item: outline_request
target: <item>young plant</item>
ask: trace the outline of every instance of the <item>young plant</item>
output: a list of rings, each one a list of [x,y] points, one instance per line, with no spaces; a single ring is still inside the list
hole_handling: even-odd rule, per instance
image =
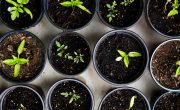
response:
[[[83,2],[80,0],[69,0],[71,1],[67,1],[60,3],[60,4],[65,7],[77,7],[86,12],[89,14],[93,14],[84,6],[83,7]]]
[[[17,2],[16,2],[12,0],[6,0],[7,3],[8,1],[8,3],[13,5],[13,7],[8,7],[8,11],[10,12],[11,16],[11,20],[13,21],[17,18],[19,18],[19,13],[24,13],[25,12],[29,15],[31,19],[33,19],[33,15],[31,11],[26,7],[22,6],[28,4],[29,2],[29,0],[17,0]]]
[[[178,77],[180,74],[180,61],[179,59],[176,63],[177,66],[178,64],[178,68],[176,69],[176,73],[175,77]]]
[[[20,71],[21,65],[28,63],[30,61],[28,59],[20,58],[20,56],[22,53],[24,49],[25,44],[25,40],[23,40],[18,47],[17,51],[18,55],[18,57],[17,57],[13,55],[12,56],[13,59],[7,59],[3,61],[3,63],[10,66],[14,66],[14,77],[17,77],[18,76]]]
[[[138,96],[133,96],[130,101],[129,108],[125,110],[131,110],[134,105],[135,100],[137,97]]]
[[[68,46],[65,45],[60,43],[61,42],[56,41],[55,43],[58,48],[57,50],[58,54],[58,56],[62,57],[65,50],[67,50]]]
[[[170,10],[170,11],[167,16],[170,17],[178,14],[178,9],[180,5],[178,0],[174,0],[174,3],[172,3],[172,8],[174,9]]]
[[[141,53],[135,52],[129,52],[127,55],[124,51],[118,50],[118,53],[121,55],[114,60],[119,61],[123,60],[126,67],[128,68],[129,64],[129,57],[133,57],[131,58],[136,57],[141,57],[142,56]]]
[[[80,99],[80,96],[75,93],[75,90],[72,91],[74,92],[68,92],[70,93],[66,92],[63,92],[60,94],[66,98],[71,97],[69,101],[69,105],[70,104],[74,101],[78,101],[76,100]]]
[[[117,17],[116,16],[116,12],[119,11],[115,9],[117,5],[116,1],[113,1],[112,5],[110,4],[106,4],[106,8],[107,7],[109,12],[107,16],[107,17],[110,23],[111,21],[112,23],[113,18]]]
[[[17,109],[20,110],[27,110],[25,106],[22,104],[19,105],[21,106]]]
[[[135,0],[125,0],[119,4],[122,4],[120,5],[127,6],[133,3]]]

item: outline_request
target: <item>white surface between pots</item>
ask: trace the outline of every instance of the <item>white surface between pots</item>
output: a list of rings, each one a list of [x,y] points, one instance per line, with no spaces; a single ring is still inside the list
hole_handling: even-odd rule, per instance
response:
[[[91,60],[91,62],[87,70],[78,76],[73,77],[82,81],[89,86],[93,93],[95,100],[95,106],[94,110],[98,110],[98,107],[101,100],[104,95],[113,87],[108,84],[102,79],[101,79],[95,71]],[[150,54],[150,58],[154,49],[162,42],[168,39],[158,34],[153,30],[152,29],[148,23],[145,17],[145,12],[143,16],[144,17],[141,17],[140,21],[134,25],[134,26],[129,29],[140,35],[145,41],[147,45]],[[81,30],[77,31],[79,33],[85,36],[90,43],[92,52],[96,42],[97,42],[102,35],[111,30],[111,29],[102,24],[97,15],[96,15],[92,22],[86,27]],[[32,82],[30,84],[36,85],[41,87],[46,95],[49,88],[57,81],[63,78],[65,78],[54,70],[53,69],[50,65],[48,60],[46,57],[46,65],[44,70],[42,74],[36,79]],[[50,40],[53,36],[63,31],[59,29],[58,29],[49,22],[45,16],[44,16],[42,20],[39,24],[34,27],[27,30],[33,33],[39,37],[43,42],[47,49]],[[147,67],[145,71],[141,78],[135,82],[127,86],[133,87],[143,92],[150,102],[150,99],[154,90],[156,90],[160,89],[156,83],[153,80],[150,74],[149,67],[150,66]],[[14,84],[8,82],[4,80],[0,77],[0,88],[6,88]],[[0,24],[0,33],[1,35],[11,30],[2,24]]]

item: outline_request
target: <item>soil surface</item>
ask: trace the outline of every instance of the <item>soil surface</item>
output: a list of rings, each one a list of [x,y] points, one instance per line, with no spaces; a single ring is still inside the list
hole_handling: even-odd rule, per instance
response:
[[[65,7],[59,4],[68,0],[47,0],[48,2],[48,15],[53,23],[59,27],[66,29],[76,29],[82,27],[88,23],[92,18],[95,11],[96,4],[96,0],[82,0],[83,2],[83,6],[84,6],[88,9],[89,9],[92,14],[88,14],[88,13],[75,6],[76,7]]]
[[[125,33],[123,34],[121,34],[116,33],[110,36],[109,36],[103,40],[97,49],[96,58],[95,58],[97,65],[97,67],[101,75],[108,80],[112,82],[120,84],[121,83],[128,83],[138,78],[142,73],[146,64],[146,59],[147,61],[146,54],[144,54],[143,45],[136,39],[132,37],[132,35]],[[117,50],[121,50],[127,53],[135,51],[140,53],[143,55],[140,57],[129,58],[129,68],[125,67],[123,60],[119,62],[118,63],[115,59],[120,56]]]
[[[41,10],[42,4],[41,0],[30,0],[28,4],[26,5],[22,5],[25,7],[29,9],[31,10],[29,11],[31,11],[33,15],[33,19],[31,19],[29,15],[24,12],[25,13],[20,13],[19,12],[20,16],[18,19],[17,17],[15,21],[13,21],[11,20],[11,16],[10,12],[7,11],[8,7],[12,7],[14,6],[6,2],[6,0],[0,0],[0,16],[3,21],[11,27],[18,29],[28,27],[34,24],[39,18],[41,14],[42,8]]]
[[[67,81],[63,82],[56,87],[53,91],[51,97],[51,105],[53,110],[89,110],[93,109],[91,107],[92,101],[91,96],[88,90],[81,84],[77,82],[73,81]],[[73,92],[73,90],[75,91],[76,95],[78,95],[81,97],[78,100],[74,101],[73,102],[69,104],[69,102],[71,98],[70,96],[66,98],[65,97],[61,95],[61,93],[66,92]]]
[[[134,104],[131,110],[149,110],[148,107],[148,106],[144,98],[138,93],[132,90],[118,90],[114,92],[107,97],[106,98],[102,104],[101,109],[102,110],[127,110],[129,107],[130,101],[133,96],[137,96],[137,97],[134,102]]]
[[[18,32],[19,33],[14,33],[5,38],[0,44],[0,66],[2,73],[6,77],[10,78],[11,80],[20,81],[25,81],[29,80],[38,75],[39,69],[41,69],[43,65],[43,54],[42,45],[32,36],[24,33]],[[18,56],[17,49],[19,45],[24,38],[25,40],[25,47],[23,52],[20,56],[20,58],[25,58],[25,59],[29,58],[29,62],[30,63],[21,65],[20,73],[19,73],[18,77],[15,78],[14,75],[14,66],[10,66],[2,63],[6,59],[12,59],[12,55]]]
[[[166,11],[165,9],[165,5],[167,0],[150,0],[149,7],[149,13],[148,11],[150,19],[150,20],[152,24],[154,27],[155,28],[160,32],[166,35],[173,36],[179,36],[180,34],[180,14],[176,15],[172,17],[167,17],[168,14],[172,8],[171,3],[169,3],[166,7]],[[178,10],[180,13],[180,8]],[[174,2],[174,0],[171,1]]]
[[[19,110],[21,106],[21,103],[26,109],[24,110],[43,110],[43,107],[42,102],[37,94],[35,93],[31,90],[26,88],[18,87],[19,88],[14,88],[16,89],[12,90],[8,93],[3,101],[3,110]]]
[[[84,71],[89,64],[91,57],[91,52],[89,46],[85,40],[81,37],[78,35],[74,33],[67,33],[69,34],[60,35],[59,38],[55,39],[53,42],[53,44],[50,51],[50,59],[52,64],[55,69],[64,74],[73,75],[78,74]],[[75,51],[84,55],[83,58],[84,62],[75,63],[73,60],[70,60],[66,58],[58,56],[57,47],[55,44],[55,42],[56,40],[60,42],[60,43],[65,45],[69,47],[67,48],[69,49],[65,50],[64,54],[69,53],[75,57],[74,54]]]
[[[176,69],[179,67],[176,65],[176,61],[180,60],[180,41],[172,41],[168,42],[158,48],[154,55],[152,59],[152,65],[151,63],[152,69],[152,73],[157,81],[162,85],[167,88],[174,89],[180,89],[180,75],[179,77],[175,77],[176,71]]]

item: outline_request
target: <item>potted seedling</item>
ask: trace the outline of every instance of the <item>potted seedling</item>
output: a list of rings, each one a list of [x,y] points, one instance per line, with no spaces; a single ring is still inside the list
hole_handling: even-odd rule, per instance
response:
[[[156,82],[158,85],[167,90],[175,91],[179,91],[180,89],[180,56],[179,58],[180,50],[180,40],[176,39],[172,40],[169,40],[164,42],[157,47],[153,53],[152,58],[151,56],[150,66],[151,74],[153,78]]]
[[[46,100],[46,108],[49,110],[93,110],[94,104],[93,96],[89,88],[83,83],[77,80],[73,79],[66,79],[59,81],[56,83],[49,89]]]
[[[95,68],[97,72],[101,77],[102,78],[109,83],[114,85],[127,84],[135,80],[141,76],[143,72],[147,65],[148,59],[148,53],[147,48],[144,42],[138,35],[133,32],[124,30],[116,30],[107,33],[99,40],[95,47],[93,55],[93,61]]]
[[[144,0],[99,0],[98,9],[98,14],[100,18],[103,23],[111,28],[118,29],[124,29],[128,28],[137,22],[141,16],[143,12],[144,4]]]
[[[50,43],[48,50],[48,56],[50,63],[54,69],[63,74],[68,75],[76,75],[82,72],[86,69],[89,64],[91,57],[91,53],[90,48],[86,40],[80,34],[73,32],[63,32],[65,33],[61,33],[55,36]]]
[[[43,13],[43,0],[0,0],[0,17],[1,21],[9,27],[15,29],[25,29],[31,27],[35,25],[41,20]]]
[[[97,110],[151,110],[149,103],[145,96],[139,91],[135,89],[126,87],[127,88],[118,88],[114,90],[113,90],[106,95],[102,100],[99,106],[99,109]]]
[[[51,23],[55,25],[57,27],[64,30],[75,30],[79,29],[83,27],[89,23],[93,17],[95,13],[96,7],[96,0],[46,0],[45,6],[45,10],[47,17]]]
[[[178,0],[160,0],[162,1],[156,0],[149,0],[148,6],[147,9],[148,19],[150,23],[150,24],[153,28],[155,30],[159,33],[165,36],[171,37],[176,37],[180,36],[180,26],[179,28],[180,22],[180,1]]]
[[[45,62],[45,51],[43,43],[37,37],[31,33],[26,31],[13,31],[6,34],[1,38],[0,43],[0,73],[2,77],[12,82],[25,82],[30,81],[34,79],[40,74],[42,69],[43,69]]]
[[[5,90],[2,94],[2,96],[0,102],[0,109],[3,110],[45,110],[44,103],[42,98],[38,92],[34,89],[28,86],[19,85],[17,86],[13,86]]]

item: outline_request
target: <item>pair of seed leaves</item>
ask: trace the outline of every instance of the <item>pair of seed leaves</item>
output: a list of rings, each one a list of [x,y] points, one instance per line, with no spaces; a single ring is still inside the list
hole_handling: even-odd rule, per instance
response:
[[[75,90],[72,91],[74,92],[68,92],[70,93],[66,92],[63,92],[60,94],[66,98],[68,98],[70,95],[71,99],[69,100],[69,104],[73,103],[72,102],[77,100],[80,99],[80,96],[75,93]]]

